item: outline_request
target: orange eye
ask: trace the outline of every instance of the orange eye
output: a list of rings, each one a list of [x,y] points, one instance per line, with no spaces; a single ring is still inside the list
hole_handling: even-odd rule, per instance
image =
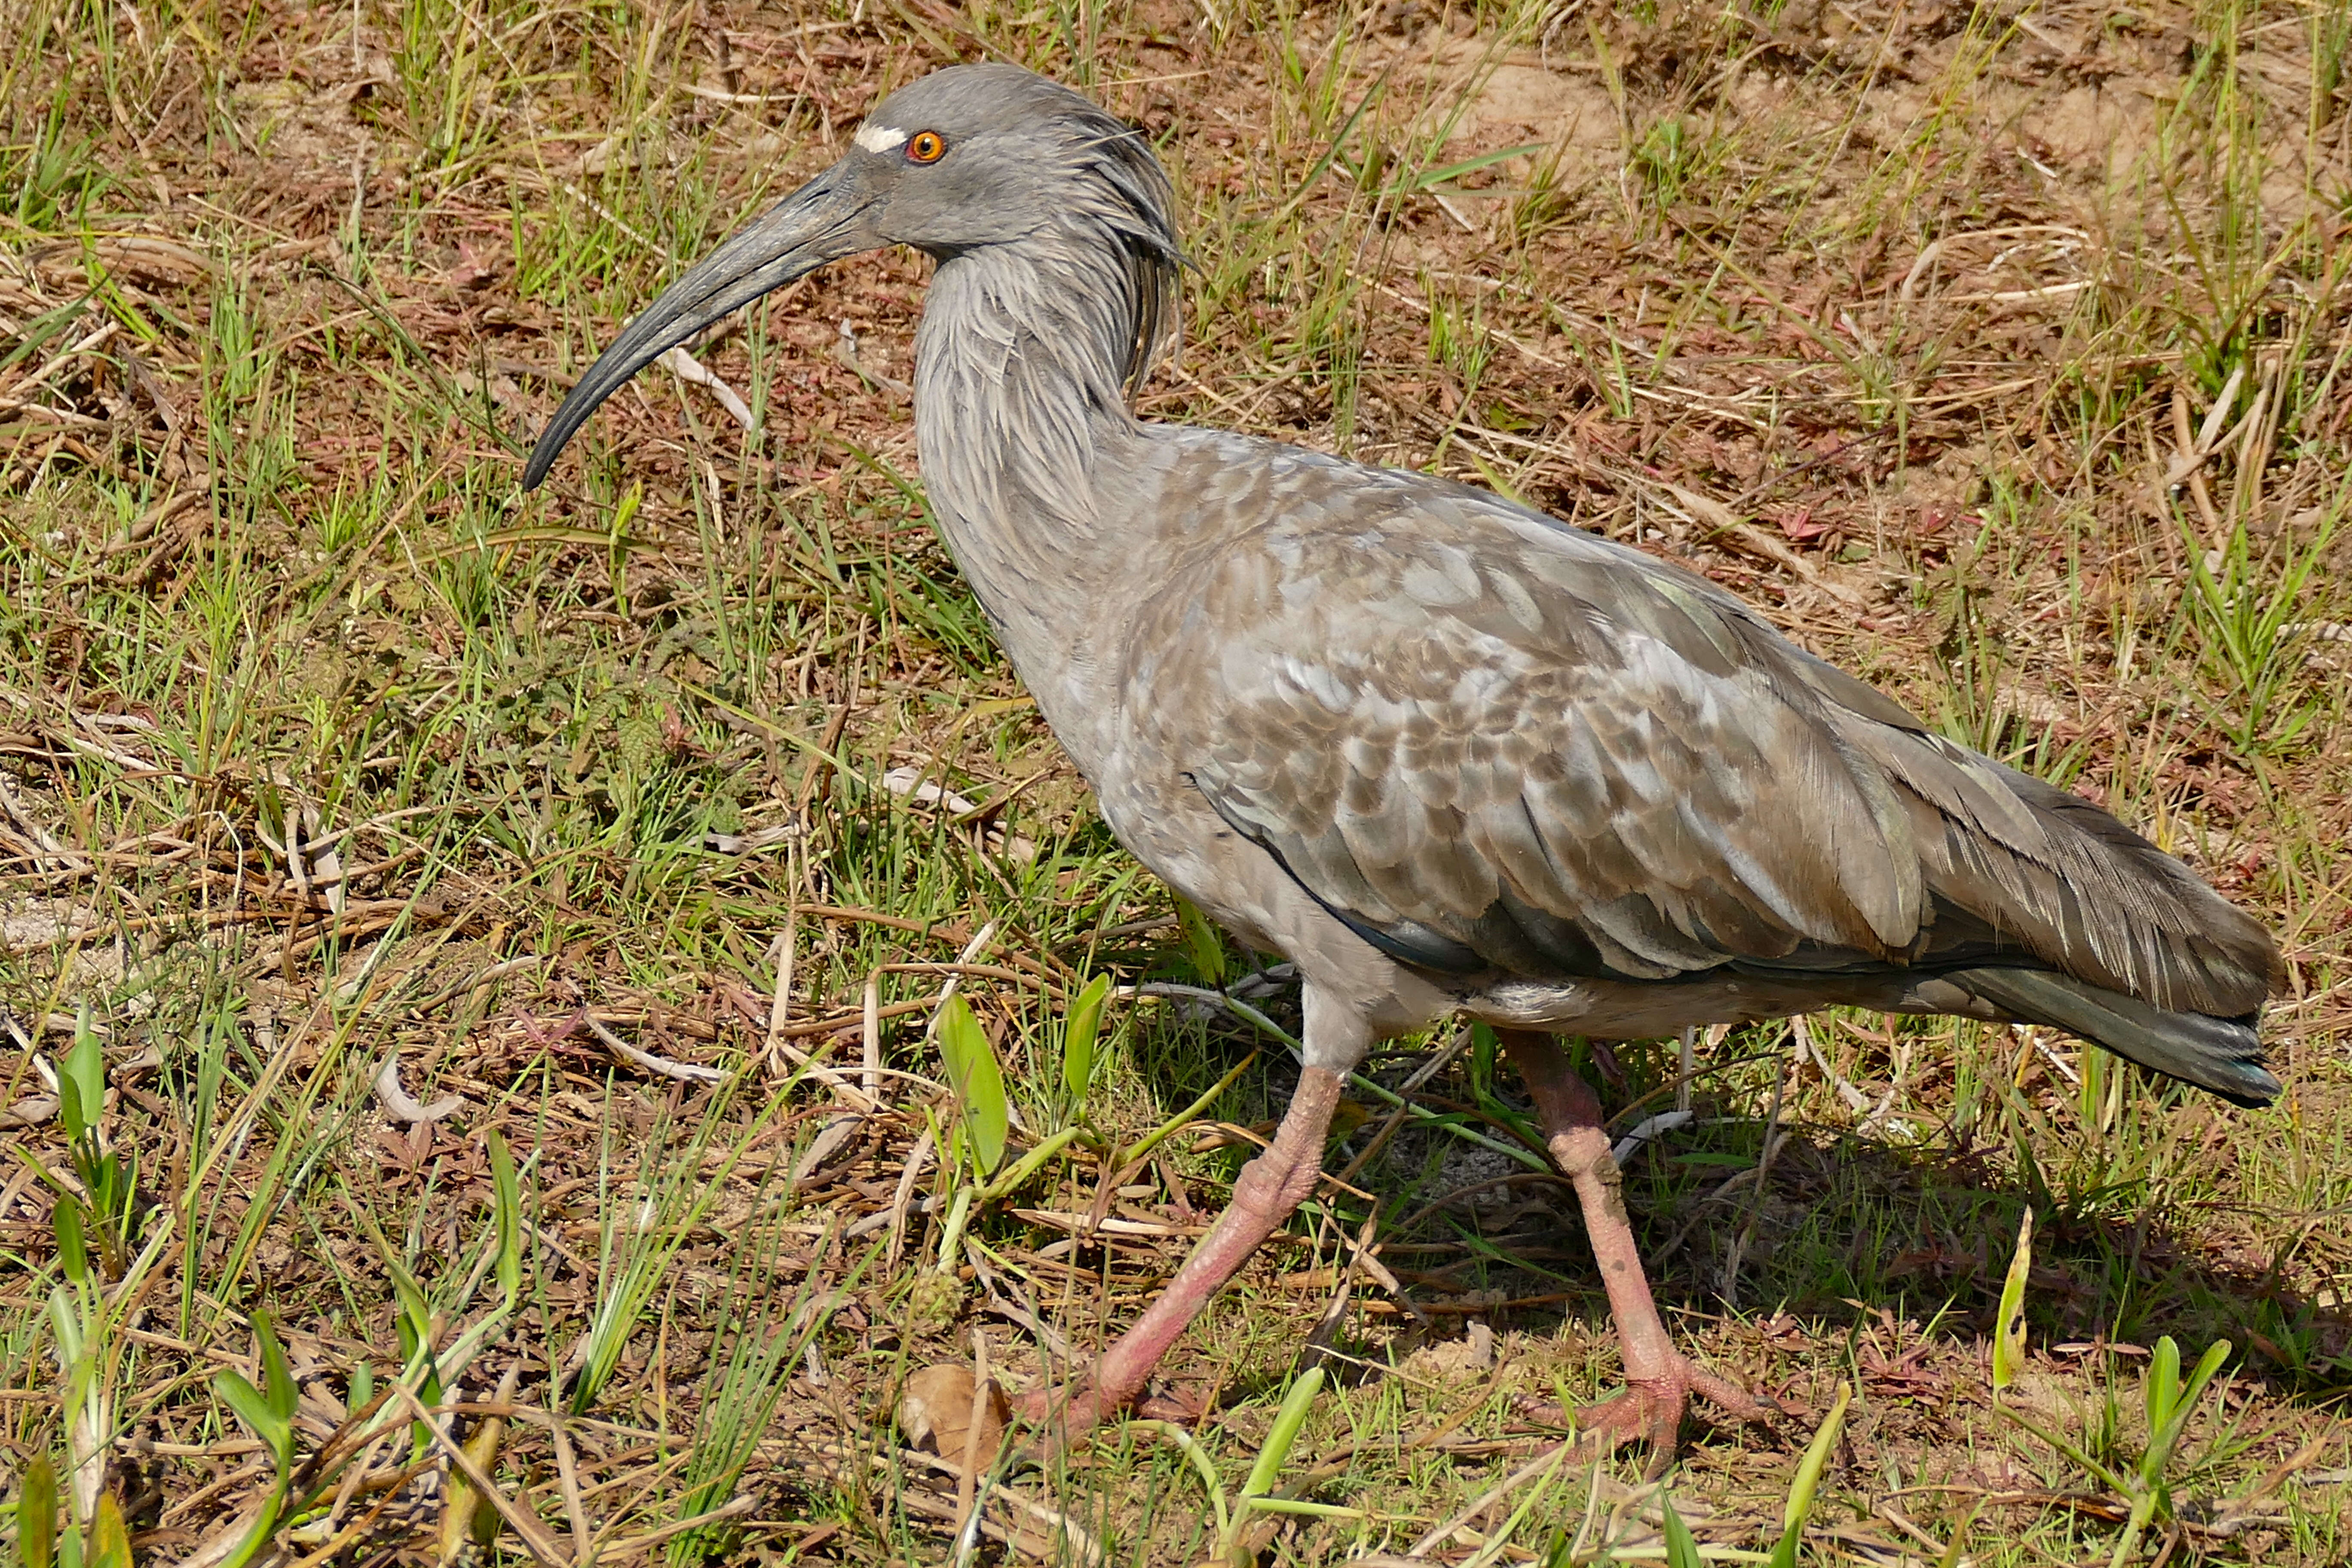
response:
[[[946,144],[942,137],[933,131],[922,131],[912,137],[908,143],[905,155],[909,162],[920,164],[933,163],[945,154]]]

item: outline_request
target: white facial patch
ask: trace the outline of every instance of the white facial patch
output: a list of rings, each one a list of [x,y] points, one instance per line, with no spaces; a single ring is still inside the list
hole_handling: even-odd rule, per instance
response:
[[[868,121],[859,129],[854,138],[856,144],[869,153],[887,153],[905,144],[908,138],[905,131]]]

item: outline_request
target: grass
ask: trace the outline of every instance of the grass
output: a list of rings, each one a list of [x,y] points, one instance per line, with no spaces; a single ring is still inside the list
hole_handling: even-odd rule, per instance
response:
[[[2337,1410],[2352,1372],[2352,1078],[2343,1064],[2347,871],[2347,139],[2341,7],[2240,0],[2135,7],[1199,4],[548,5],[514,0],[128,5],[0,0],[0,973],[12,1163],[0,1180],[0,1420],[22,1561],[373,1565],[464,1554],[561,1563],[1269,1562],[2338,1563],[2350,1556]],[[1518,1398],[1592,1398],[1616,1376],[1603,1305],[1562,1191],[1525,1163],[1518,1091],[1476,1040],[1399,1041],[1351,1100],[1334,1169],[1353,1165],[1187,1339],[1169,1382],[1197,1424],[1129,1423],[1050,1473],[902,1448],[888,1415],[907,1373],[976,1353],[1011,1384],[1080,1362],[1164,1279],[1285,1095],[1295,1000],[1126,859],[1013,682],[925,519],[903,395],[924,266],[885,255],[813,278],[696,348],[761,423],[658,372],[611,402],[538,497],[519,493],[520,455],[573,374],[683,261],[826,160],[877,93],[938,63],[991,56],[1060,74],[1148,128],[1177,175],[1193,258],[1186,347],[1144,394],[1151,415],[1237,426],[1492,485],[1702,570],[1964,739],[2107,803],[2271,921],[2295,979],[2269,1027],[2288,1095],[2270,1111],[2231,1112],[2048,1033],[1840,1014],[1704,1040],[1690,1124],[1645,1143],[1626,1186],[1681,1342],[1799,1412],[1773,1431],[1698,1428],[1662,1490],[1632,1458],[1552,1465]],[[1675,1043],[1622,1047],[1603,1090],[1625,1127],[1675,1103]]]

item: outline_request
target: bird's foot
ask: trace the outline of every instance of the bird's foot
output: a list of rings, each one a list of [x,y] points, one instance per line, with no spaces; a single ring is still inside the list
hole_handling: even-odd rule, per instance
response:
[[[1108,1348],[1085,1378],[1064,1385],[1045,1384],[1025,1395],[1018,1406],[1026,1423],[1038,1430],[1048,1451],[1062,1447],[1102,1422],[1141,1402],[1158,1367],[1190,1324],[1261,1243],[1312,1193],[1319,1178],[1324,1137],[1340,1097],[1341,1078],[1330,1069],[1308,1067],[1272,1143],[1239,1173],[1229,1206],[1187,1258],[1174,1279],[1132,1327]]]
[[[1757,1395],[1676,1354],[1663,1375],[1629,1380],[1624,1394],[1577,1410],[1571,1415],[1559,1405],[1527,1402],[1520,1408],[1530,1418],[1573,1426],[1580,1440],[1602,1448],[1625,1440],[1643,1442],[1651,1451],[1646,1471],[1652,1479],[1664,1472],[1676,1453],[1681,1424],[1694,1394],[1739,1422],[1762,1423],[1787,1413],[1778,1403]]]

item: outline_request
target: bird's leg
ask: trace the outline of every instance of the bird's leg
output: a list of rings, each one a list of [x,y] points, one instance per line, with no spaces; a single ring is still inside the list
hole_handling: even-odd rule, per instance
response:
[[[1773,1411],[1734,1384],[1701,1369],[1675,1349],[1657,1312],[1622,1201],[1620,1173],[1612,1155],[1597,1095],[1572,1069],[1556,1041],[1547,1034],[1498,1030],[1502,1044],[1532,1091],[1551,1156],[1575,1188],[1619,1334],[1627,1393],[1580,1413],[1577,1425],[1587,1431],[1644,1438],[1652,1446],[1652,1464],[1661,1471],[1675,1451],[1679,1426],[1690,1395],[1696,1394],[1743,1420],[1766,1419]]]
[[[1187,1258],[1177,1275],[1139,1320],[1105,1352],[1085,1391],[1074,1394],[1048,1386],[1030,1395],[1024,1412],[1032,1420],[1051,1423],[1058,1438],[1077,1434],[1134,1402],[1175,1342],[1211,1299],[1313,1190],[1319,1177],[1325,1140],[1341,1092],[1341,1074],[1308,1066],[1271,1143],[1244,1167],[1236,1180],[1229,1205]]]

